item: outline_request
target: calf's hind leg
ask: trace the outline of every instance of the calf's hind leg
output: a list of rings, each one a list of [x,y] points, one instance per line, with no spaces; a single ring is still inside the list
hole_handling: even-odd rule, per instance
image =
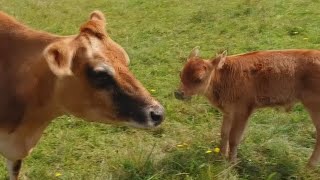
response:
[[[304,103],[304,104],[308,111],[315,126],[316,130],[316,144],[313,152],[309,160],[308,165],[308,166],[313,167],[315,167],[320,160],[320,103],[307,103],[309,104]]]

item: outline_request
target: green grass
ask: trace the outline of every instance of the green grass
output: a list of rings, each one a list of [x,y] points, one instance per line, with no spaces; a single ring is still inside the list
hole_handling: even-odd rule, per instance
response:
[[[205,99],[196,96],[191,102],[181,102],[174,99],[173,92],[179,84],[178,72],[191,49],[196,46],[201,46],[202,55],[209,58],[222,49],[228,49],[229,55],[253,50],[295,48],[320,48],[320,0],[279,0],[275,1],[265,0],[235,0],[231,1],[211,0],[164,0],[160,1],[142,0],[84,0],[80,1],[72,0],[0,0],[0,9],[12,15],[32,27],[59,34],[65,35],[77,33],[80,25],[84,22],[92,10],[98,9],[106,13],[108,24],[107,28],[113,39],[120,43],[127,50],[132,62],[130,67],[137,77],[149,89],[156,89],[152,93],[166,106],[167,118],[162,128],[152,131],[144,131],[131,128],[89,123],[70,117],[62,117],[54,121],[45,132],[41,140],[32,153],[24,162],[21,177],[31,179],[128,179],[132,180],[171,179],[304,179],[319,179],[320,169],[314,171],[306,170],[305,166],[315,143],[315,130],[308,115],[301,105],[298,105],[288,114],[270,109],[259,110],[252,117],[243,142],[240,147],[239,154],[241,161],[237,166],[232,167],[218,155],[204,153],[209,149],[218,146],[221,121],[221,114],[209,105]],[[6,174],[4,159],[0,169],[0,177],[4,178]],[[61,172],[59,178],[54,175]],[[185,143],[183,147],[176,146]]]

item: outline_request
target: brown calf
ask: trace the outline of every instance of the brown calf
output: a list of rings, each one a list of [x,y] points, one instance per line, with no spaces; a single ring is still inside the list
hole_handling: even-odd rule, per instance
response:
[[[128,69],[129,60],[128,55],[122,47],[113,41],[105,31],[105,17],[101,12],[95,11],[90,14],[90,19],[81,26],[79,34],[71,36],[59,36],[30,29],[4,13],[0,12],[0,93],[1,97],[0,104],[0,152],[8,161],[8,169],[10,173],[10,179],[17,179],[21,165],[22,160],[37,143],[44,130],[53,119],[64,114],[71,114],[89,121],[123,124],[145,128],[158,126],[162,122],[164,115],[164,109],[146,90]]]
[[[317,131],[317,140],[315,148],[308,164],[315,167],[320,159],[320,51],[316,50],[294,50],[272,51],[262,51],[230,56],[227,57],[225,52],[212,59],[201,59],[198,54],[199,50],[196,47],[191,53],[181,73],[181,83],[180,88],[176,94],[176,98],[182,98],[198,94],[203,95],[208,98],[211,103],[223,112],[223,121],[221,131],[221,153],[229,157],[230,161],[235,162],[237,155],[237,148],[240,142],[249,117],[255,108],[278,106],[290,107],[297,102],[302,102],[310,114]]]

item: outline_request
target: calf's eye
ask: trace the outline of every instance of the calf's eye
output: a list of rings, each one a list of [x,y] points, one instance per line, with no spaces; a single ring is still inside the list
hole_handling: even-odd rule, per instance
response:
[[[202,82],[202,79],[200,78],[195,78],[193,82],[196,84],[198,84]]]

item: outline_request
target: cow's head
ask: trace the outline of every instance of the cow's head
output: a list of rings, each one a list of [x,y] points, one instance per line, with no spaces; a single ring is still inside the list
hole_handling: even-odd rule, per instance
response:
[[[105,16],[99,11],[92,12],[88,21],[81,27],[78,35],[65,38],[49,45],[44,52],[44,56],[48,64],[50,69],[56,77],[56,85],[54,95],[58,105],[66,112],[89,121],[108,123],[126,124],[132,126],[145,128],[158,126],[164,119],[164,109],[162,105],[154,99],[138,80],[134,76],[129,70],[128,66],[130,61],[126,51],[109,37],[105,30]]]
[[[180,78],[181,80],[179,89],[175,93],[176,98],[181,100],[190,99],[192,95],[201,94],[205,94],[209,88],[211,80],[214,75],[215,70],[221,69],[224,64],[226,57],[226,50],[224,52],[209,60],[203,59],[199,56],[199,47],[195,47],[191,52],[180,74]]]

